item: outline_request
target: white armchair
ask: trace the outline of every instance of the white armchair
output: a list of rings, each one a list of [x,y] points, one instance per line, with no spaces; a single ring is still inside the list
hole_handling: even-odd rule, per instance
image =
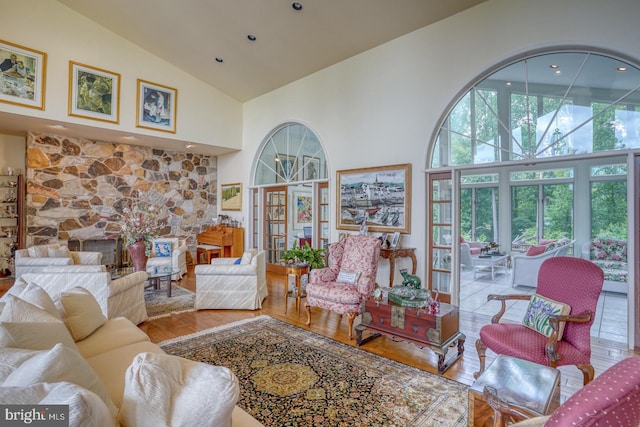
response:
[[[144,271],[137,272],[112,280],[110,275],[105,266],[50,266],[37,273],[26,273],[21,276],[21,283],[35,283],[45,290],[52,297],[63,291],[69,290],[77,286],[84,288],[93,294],[107,318],[125,317],[137,325],[148,318],[144,298],[144,286],[148,276]]]
[[[101,252],[81,251],[70,251],[64,242],[53,244],[32,246],[27,249],[20,249],[15,251],[15,280],[19,279],[24,273],[36,273],[41,272],[46,268],[52,266],[69,266],[92,265],[101,265],[103,255]]]
[[[523,286],[536,288],[538,281],[538,274],[540,267],[544,261],[550,258],[558,256],[566,256],[570,248],[572,247],[575,240],[571,240],[560,246],[556,246],[551,250],[540,249],[545,251],[535,255],[516,255],[512,257],[512,287],[519,286]],[[531,248],[535,248],[546,245],[535,245]]]
[[[210,264],[200,264],[195,266],[196,284],[196,291],[195,306],[196,310],[205,309],[241,309],[254,310],[262,308],[262,302],[267,296],[265,252],[252,250],[244,253],[238,265],[236,258],[213,258]]]
[[[158,267],[172,267],[180,270],[180,272],[172,276],[172,280],[180,280],[187,272],[186,253],[188,249],[186,240],[177,238],[157,238],[152,243],[152,252],[147,262],[147,269],[149,270]],[[169,251],[166,250],[170,247]]]

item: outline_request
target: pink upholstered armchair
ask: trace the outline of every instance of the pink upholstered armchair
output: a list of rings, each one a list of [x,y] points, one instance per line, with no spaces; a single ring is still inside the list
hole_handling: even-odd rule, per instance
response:
[[[492,323],[481,328],[480,337],[475,343],[480,361],[480,370],[475,374],[476,378],[485,368],[486,348],[498,353],[553,367],[568,365],[575,365],[582,371],[585,385],[594,378],[594,370],[591,364],[590,329],[593,322],[597,303],[602,287],[604,278],[602,270],[592,263],[583,259],[571,257],[554,257],[546,260],[540,267],[536,294],[548,299],[570,305],[570,314],[553,314],[548,317],[551,328],[549,337],[522,324],[499,323],[501,316],[505,313],[507,300],[530,300],[531,295],[488,295],[487,299],[501,301],[501,311],[492,318]],[[558,334],[562,329],[564,325],[563,337],[558,340]]]
[[[321,269],[315,269],[311,270],[306,292],[307,325],[311,325],[311,307],[318,307],[331,310],[341,315],[347,314],[349,323],[349,339],[352,339],[352,334],[354,319],[361,311],[361,303],[369,297],[375,287],[376,276],[381,243],[377,237],[354,235],[346,238],[340,242],[332,243],[328,249],[328,267]]]
[[[640,426],[640,357],[634,356],[621,361],[606,370],[591,382],[572,396],[549,416],[528,419],[522,412],[515,409],[499,398],[500,390],[485,388],[484,393],[485,400],[494,410],[494,425],[498,427],[506,426],[508,420],[518,421],[527,419],[510,426],[541,426],[545,425],[562,427],[567,426]]]

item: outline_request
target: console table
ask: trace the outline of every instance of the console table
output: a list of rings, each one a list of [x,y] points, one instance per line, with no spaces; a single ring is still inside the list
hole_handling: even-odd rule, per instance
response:
[[[394,277],[395,269],[395,258],[411,258],[412,262],[412,274],[415,275],[417,267],[417,260],[415,254],[415,248],[380,248],[380,257],[384,258],[389,260],[390,274],[389,287],[393,286]]]

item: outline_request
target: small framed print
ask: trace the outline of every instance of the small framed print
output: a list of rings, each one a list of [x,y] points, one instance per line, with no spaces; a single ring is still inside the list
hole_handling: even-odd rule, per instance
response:
[[[311,180],[318,179],[318,175],[320,166],[320,159],[316,157],[307,156],[303,156],[303,175],[302,180]]]
[[[400,232],[394,232],[391,237],[390,244],[391,248],[396,248],[399,246],[400,240],[401,235]]]
[[[44,110],[46,67],[47,54],[39,51],[5,41],[0,40],[0,102],[8,103],[37,109]]]
[[[68,115],[115,123],[119,123],[120,74],[71,61],[69,61],[69,98]]]
[[[241,210],[242,202],[242,183],[236,183],[234,184],[221,184],[221,210]]]
[[[166,86],[138,79],[137,100],[137,118],[136,125],[137,127],[167,132],[176,133],[177,97],[177,90]]]

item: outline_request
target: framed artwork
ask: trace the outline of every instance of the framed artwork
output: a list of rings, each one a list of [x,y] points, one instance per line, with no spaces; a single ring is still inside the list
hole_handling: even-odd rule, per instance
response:
[[[221,210],[241,210],[242,200],[242,183],[235,183],[233,184],[221,184]]]
[[[24,106],[37,109],[44,110],[46,67],[47,54],[39,51],[5,41],[0,40],[0,102]]]
[[[401,164],[388,166],[365,168],[337,171],[337,198],[338,202],[337,217],[337,229],[360,230],[363,225],[367,226],[369,232],[391,232],[410,233],[411,223],[411,164]]]
[[[297,157],[278,153],[276,156],[276,182],[288,182],[294,180],[297,175],[298,171]]]
[[[312,222],[312,196],[310,192],[293,191],[293,229],[302,229],[304,225],[310,225]]]
[[[120,74],[71,61],[69,61],[69,90],[68,115],[115,123],[119,123]]]
[[[165,132],[176,133],[176,120],[177,90],[166,86],[138,79],[137,82],[137,115],[136,126],[142,128],[164,131]]]
[[[397,248],[399,245],[401,235],[400,232],[394,232],[391,237],[390,244],[391,248]]]
[[[311,180],[318,179],[319,175],[320,159],[316,157],[307,156],[303,156],[303,175],[302,180]]]

